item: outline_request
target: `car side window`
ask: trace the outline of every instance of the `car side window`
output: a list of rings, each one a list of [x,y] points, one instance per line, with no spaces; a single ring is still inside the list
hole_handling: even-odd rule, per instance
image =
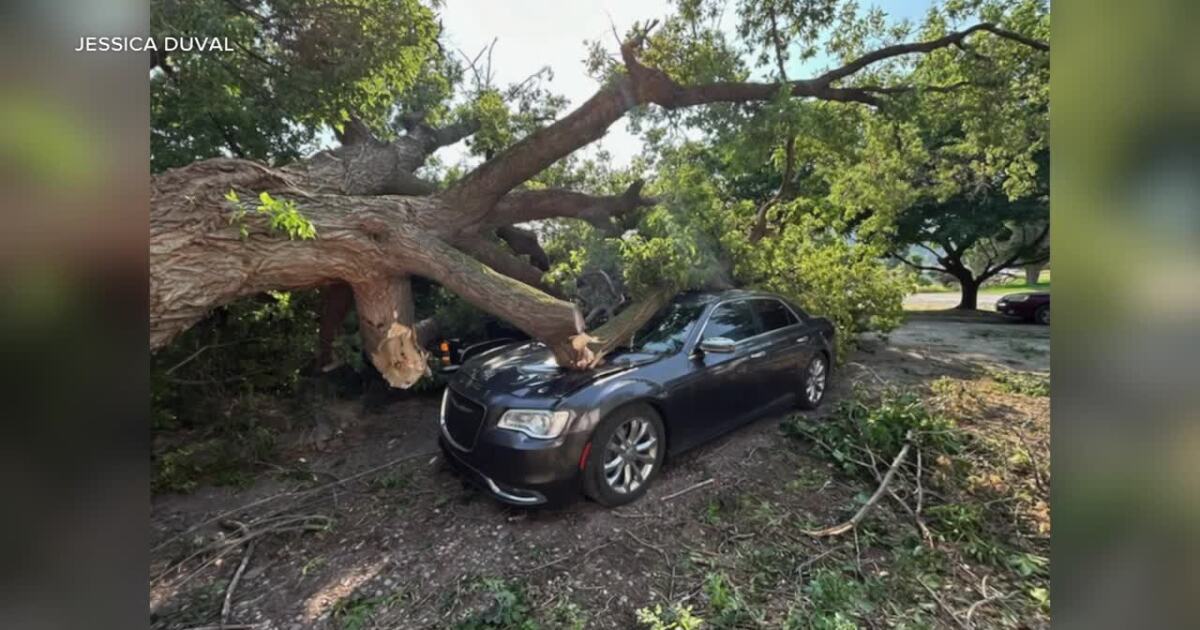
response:
[[[705,327],[702,339],[708,339],[716,337],[724,337],[736,342],[761,333],[760,329],[748,302],[743,300],[720,305],[714,310]]]
[[[764,331],[772,331],[799,323],[794,314],[783,304],[779,301],[774,299],[759,299],[752,302],[754,309],[758,316]]]

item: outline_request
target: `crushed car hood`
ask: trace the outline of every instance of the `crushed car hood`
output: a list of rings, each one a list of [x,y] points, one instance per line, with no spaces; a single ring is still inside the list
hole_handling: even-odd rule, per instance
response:
[[[521,397],[558,397],[567,395],[601,378],[634,369],[658,359],[659,355],[630,352],[620,352],[609,355],[599,367],[584,371],[570,371],[557,366],[551,351],[541,342],[521,342],[494,349],[469,360],[463,365],[454,379],[466,388],[507,393]]]

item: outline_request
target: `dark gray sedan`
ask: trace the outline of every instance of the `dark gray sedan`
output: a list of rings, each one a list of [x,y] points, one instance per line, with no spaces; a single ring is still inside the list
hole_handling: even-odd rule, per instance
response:
[[[828,320],[810,315],[779,296],[759,292],[731,291],[681,294],[638,332],[628,347],[612,354],[601,367],[581,373],[559,369],[548,349],[538,342],[520,342],[495,348],[467,360],[450,381],[442,401],[440,441],[448,460],[497,499],[517,506],[565,502],[584,494],[607,506],[623,505],[640,497],[660,471],[666,458],[705,442],[757,418],[793,407],[814,408],[823,400],[832,368],[834,329]]]

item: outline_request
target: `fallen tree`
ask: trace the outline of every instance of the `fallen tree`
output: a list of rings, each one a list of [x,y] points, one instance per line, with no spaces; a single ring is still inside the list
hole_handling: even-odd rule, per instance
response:
[[[967,38],[982,32],[1046,51],[1048,44],[984,23],[927,41],[889,46],[867,53],[815,78],[774,83],[727,82],[687,85],[638,60],[651,27],[640,30],[620,46],[622,70],[576,110],[508,147],[442,191],[414,174],[432,152],[474,132],[470,122],[436,129],[417,115],[404,118],[406,134],[392,141],[379,140],[362,122],[352,120],[339,135],[342,146],[278,169],[243,159],[213,158],[166,171],[153,177],[150,219],[150,349],[159,349],[217,307],[241,297],[268,291],[347,285],[353,293],[363,344],[376,367],[394,387],[409,387],[427,371],[420,338],[427,328],[414,321],[411,276],[420,276],[435,281],[477,307],[507,321],[550,347],[562,367],[586,370],[645,323],[672,293],[668,286],[595,331],[587,331],[577,307],[548,291],[527,235],[513,230],[514,224],[550,218],[578,218],[603,227],[622,215],[653,204],[637,181],[620,195],[596,196],[560,189],[522,190],[518,188],[561,159],[602,137],[610,126],[635,107],[654,105],[669,110],[712,104],[769,101],[781,94],[875,107],[912,86],[850,86],[843,83],[870,65],[889,59],[962,45]],[[262,199],[258,211],[248,211],[242,199]],[[305,229],[280,229],[289,222]]]

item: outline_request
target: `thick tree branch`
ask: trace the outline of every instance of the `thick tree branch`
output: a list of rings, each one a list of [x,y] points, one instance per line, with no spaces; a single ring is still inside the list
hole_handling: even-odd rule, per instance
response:
[[[927,53],[950,46],[961,44],[967,37],[976,32],[987,31],[1003,38],[1010,39],[1042,51],[1048,51],[1050,47],[1047,43],[1000,28],[990,23],[980,23],[963,30],[952,32],[939,38],[923,42],[899,44],[885,47],[865,54],[837,68],[831,70],[815,78],[815,82],[827,84],[850,76],[870,65],[886,59],[917,53]]]
[[[981,279],[987,279],[1004,269],[1044,262],[1049,259],[1049,252],[1045,251],[1033,254],[1029,253],[1028,248],[1039,246],[1049,234],[1050,226],[1048,222],[1040,231],[1037,237],[1025,247],[1018,248],[1009,258],[1002,261],[994,267],[988,265],[980,276]]]
[[[516,191],[508,194],[500,200],[486,218],[486,224],[498,226],[552,218],[577,218],[587,221],[598,228],[610,232],[614,229],[613,218],[618,218],[641,207],[654,205],[657,200],[640,196],[644,181],[638,179],[622,195],[608,196],[596,196],[559,189]]]
[[[390,142],[382,141],[355,115],[344,123],[342,130],[334,132],[343,146],[319,153],[289,169],[319,182],[318,190],[353,195],[386,195],[393,194],[413,196],[434,194],[436,185],[418,177],[414,174],[439,147],[452,144],[473,133],[478,129],[478,121],[465,121],[439,128],[432,127],[418,118],[402,118],[403,123],[408,129],[408,133]]]
[[[478,260],[496,271],[530,286],[553,295],[551,288],[542,281],[543,271],[510,253],[501,246],[483,237],[477,236],[470,236],[457,238],[453,243]]]
[[[939,273],[949,273],[947,269],[941,268],[926,266],[915,263],[896,252],[890,252],[889,255],[893,258],[914,269]]]
[[[779,188],[775,194],[758,208],[757,212],[748,237],[751,243],[756,243],[767,234],[767,216],[770,209],[782,200],[787,193],[794,176],[794,160],[796,137],[790,131],[785,146],[785,165],[781,183]]]
[[[341,145],[352,145],[378,142],[375,135],[363,121],[356,115],[351,115],[349,119],[343,123],[341,130],[334,128],[335,137]]]
[[[784,90],[794,97],[815,97],[823,100],[856,102],[874,106],[880,103],[878,94],[859,88],[833,86],[834,82],[848,77],[876,62],[908,54],[926,53],[960,43],[974,32],[985,31],[1043,50],[1048,50],[1048,44],[983,23],[930,41],[893,45],[869,53],[813,79],[779,83],[725,82],[689,86],[681,85],[660,70],[643,65],[637,58],[644,32],[620,47],[627,74],[612,81],[571,113],[556,122],[533,133],[468,174],[448,192],[454,205],[463,210],[456,220],[467,226],[483,218],[506,193],[572,152],[602,137],[609,126],[634,107],[653,103],[668,109],[715,103],[737,103],[769,100]]]
[[[533,231],[510,225],[497,228],[496,235],[507,244],[510,249],[518,255],[527,256],[531,264],[542,271],[547,271],[550,267],[549,257],[538,241],[537,235]]]

